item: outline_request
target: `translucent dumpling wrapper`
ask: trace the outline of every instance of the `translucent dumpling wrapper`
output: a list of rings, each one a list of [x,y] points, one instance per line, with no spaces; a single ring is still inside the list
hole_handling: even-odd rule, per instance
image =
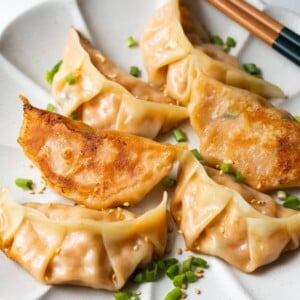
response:
[[[122,205],[126,202],[130,205],[138,202],[159,183],[164,176],[168,175],[177,159],[186,145],[182,144],[175,145],[167,144],[161,144],[152,140],[122,132],[94,129],[80,121],[71,119],[55,113],[38,109],[30,105],[27,99],[23,97],[24,107],[24,118],[18,141],[27,156],[40,170],[47,185],[66,198],[90,208],[98,209]]]
[[[77,206],[58,204],[50,204],[28,203],[21,205],[13,201],[8,189],[0,189],[0,248],[9,258],[15,260],[35,278],[44,284],[66,284],[79,285],[108,290],[120,290],[137,267],[142,267],[149,263],[153,258],[162,256],[165,250],[167,237],[167,225],[166,194],[160,205],[139,216],[123,209],[113,209],[97,211]]]
[[[201,140],[201,153],[208,164],[214,166],[219,165],[225,161],[231,161],[233,169],[242,173],[246,179],[246,183],[257,189],[264,191],[296,186],[300,186],[300,170],[299,166],[300,146],[300,123],[288,112],[275,107],[265,99],[258,95],[247,91],[226,85],[216,80],[204,77],[196,82],[192,89],[191,101],[188,107],[191,125]]]
[[[274,202],[270,196],[261,193],[245,185],[236,183],[230,175],[221,175],[218,171],[207,168],[207,173],[204,168],[188,150],[181,158],[178,182],[174,195],[171,201],[171,212],[184,236],[188,249],[197,252],[217,256],[234,266],[246,272],[251,272],[259,267],[273,262],[285,251],[299,248],[300,224],[300,213],[280,206]]]
[[[161,87],[165,87],[165,91],[172,97],[179,101],[183,106],[189,102],[190,88],[189,82],[201,79],[197,76],[201,74],[217,79],[227,84],[249,90],[268,98],[275,97],[282,97],[285,95],[280,88],[268,82],[253,76],[240,69],[237,60],[230,55],[225,53],[218,47],[214,45],[208,45],[209,39],[203,28],[201,34],[196,28],[193,32],[198,32],[199,39],[196,42],[194,38],[189,39],[191,30],[196,27],[194,18],[187,12],[185,8],[179,5],[179,0],[171,0],[159,9],[158,9],[150,21],[143,34],[140,45],[143,53],[144,63],[149,76],[149,80],[154,86]],[[176,89],[179,84],[182,88],[179,94]],[[192,20],[189,27],[189,19]],[[182,91],[184,87],[186,91]],[[198,24],[197,28],[201,26]]]
[[[78,118],[88,125],[98,129],[111,129],[126,132],[151,138],[155,138],[160,132],[167,132],[184,120],[188,118],[188,114],[185,108],[175,105],[166,103],[171,99],[154,90],[147,85],[120,70],[94,49],[72,28],[69,30],[69,40],[64,53],[63,62],[57,74],[55,75],[52,87],[52,92],[54,99],[59,105],[63,115],[68,116],[75,111]],[[154,101],[147,101],[147,96],[149,100],[153,97]],[[143,98],[141,99],[136,98],[137,95]],[[99,69],[106,74],[102,74]],[[71,76],[72,81],[68,80]],[[114,80],[110,79],[115,76]],[[121,84],[125,84],[124,88]]]

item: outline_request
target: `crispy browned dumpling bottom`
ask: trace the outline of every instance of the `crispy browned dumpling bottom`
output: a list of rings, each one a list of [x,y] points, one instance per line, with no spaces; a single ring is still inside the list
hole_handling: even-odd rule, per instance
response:
[[[41,171],[47,184],[60,194],[76,202],[91,208],[99,209],[109,207],[115,207],[124,203],[131,204],[138,202],[166,175],[170,172],[182,146],[177,146],[165,144],[160,144],[152,140],[115,131],[102,131],[93,129],[80,121],[73,120],[60,115],[35,108],[26,100],[24,100],[24,119],[18,140],[25,153]]]

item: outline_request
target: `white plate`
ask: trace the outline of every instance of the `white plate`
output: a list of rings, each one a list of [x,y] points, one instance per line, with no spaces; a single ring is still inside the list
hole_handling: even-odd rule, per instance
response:
[[[27,96],[34,105],[44,108],[51,99],[48,86],[44,80],[44,72],[60,59],[65,45],[68,26],[73,25],[93,40],[95,44],[124,69],[128,69],[131,64],[142,66],[140,49],[128,49],[125,45],[126,38],[130,35],[138,38],[154,10],[160,5],[163,1],[119,0],[63,0],[53,0],[37,6],[14,20],[5,30],[0,38],[0,89],[1,93],[0,110],[1,137],[0,142],[0,186],[9,186],[17,201],[35,200],[44,201],[63,201],[55,194],[48,190],[44,196],[37,195],[31,196],[14,186],[15,177],[29,177],[38,181],[40,176],[37,170],[28,168],[28,162],[16,141],[22,118],[22,108],[17,96],[21,93]],[[236,299],[240,300],[247,299],[298,299],[298,294],[300,254],[295,251],[281,257],[277,262],[261,269],[253,274],[245,274],[229,266],[220,260],[212,257],[207,257],[210,267],[205,273],[205,277],[188,288],[189,299]],[[242,62],[256,62],[263,71],[265,79],[280,85],[289,97],[286,101],[280,102],[280,106],[300,116],[300,75],[299,68],[256,39],[249,36],[246,31],[222,15],[204,1],[199,0],[192,3],[193,9],[212,34],[217,34],[223,37],[232,36],[237,40],[238,44],[233,53],[238,55]],[[38,283],[17,264],[9,260],[1,252],[0,257],[0,299],[113,299],[113,294],[97,290],[70,286],[50,287]],[[142,292],[141,299],[163,299],[165,294],[172,288],[171,282],[166,279],[159,282],[144,284],[136,288]],[[299,17],[289,12],[271,8],[267,12],[300,33]],[[183,245],[182,239],[178,238],[173,248],[175,257],[176,248]],[[202,292],[200,296],[194,293],[194,287],[200,288]],[[186,252],[178,258],[182,260],[191,253]]]

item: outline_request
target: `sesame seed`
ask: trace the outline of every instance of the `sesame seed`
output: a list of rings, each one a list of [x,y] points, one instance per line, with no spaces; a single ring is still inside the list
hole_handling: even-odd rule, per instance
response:
[[[148,236],[146,236],[145,235],[144,240],[147,244],[149,241],[149,240]]]
[[[181,296],[182,299],[186,299],[187,298],[187,294],[185,293],[184,292]]]
[[[113,209],[109,209],[108,212],[110,214],[111,214],[115,211]]]
[[[180,228],[177,232],[180,234],[183,234],[183,232]]]
[[[177,248],[177,250],[176,251],[178,255],[182,255],[183,251],[181,248]]]
[[[223,163],[227,164],[231,164],[234,162],[230,159],[227,159],[223,161]]]
[[[136,244],[133,246],[133,250],[136,251],[138,250],[139,246],[140,245]]]
[[[44,278],[45,281],[48,281],[49,279],[48,275],[47,277],[46,275]]]
[[[119,207],[117,207],[117,211],[120,212],[123,210]]]
[[[224,172],[221,170],[219,171],[219,175],[223,175]]]
[[[182,289],[187,289],[187,284],[183,283],[181,286]]]
[[[201,278],[203,277],[203,272],[200,273],[199,271],[199,273],[197,272],[196,271],[195,276],[200,279]]]
[[[113,273],[112,278],[113,281],[116,280],[116,275],[117,274]]]
[[[195,287],[194,291],[196,294],[200,294],[201,293],[200,289],[196,288]]]
[[[262,185],[260,184],[262,183],[258,183],[256,186],[257,189],[260,189]]]
[[[278,199],[283,200],[287,197],[287,195],[285,191],[278,191],[277,194]]]
[[[130,204],[129,202],[125,202],[124,201],[123,206],[127,207],[131,205]]]
[[[59,253],[61,249],[60,248],[56,248],[55,253],[56,254],[58,254]]]

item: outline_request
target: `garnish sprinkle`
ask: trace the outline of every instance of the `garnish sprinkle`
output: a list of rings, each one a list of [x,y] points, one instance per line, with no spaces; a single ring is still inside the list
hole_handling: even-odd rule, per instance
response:
[[[57,72],[58,72],[61,65],[63,61],[61,60],[56,64],[55,64],[51,70],[46,71],[45,76],[45,80],[50,84],[52,84],[53,80],[54,77]]]
[[[15,180],[15,184],[19,187],[25,190],[32,190],[33,186],[33,181],[31,179],[23,178],[18,178]]]

